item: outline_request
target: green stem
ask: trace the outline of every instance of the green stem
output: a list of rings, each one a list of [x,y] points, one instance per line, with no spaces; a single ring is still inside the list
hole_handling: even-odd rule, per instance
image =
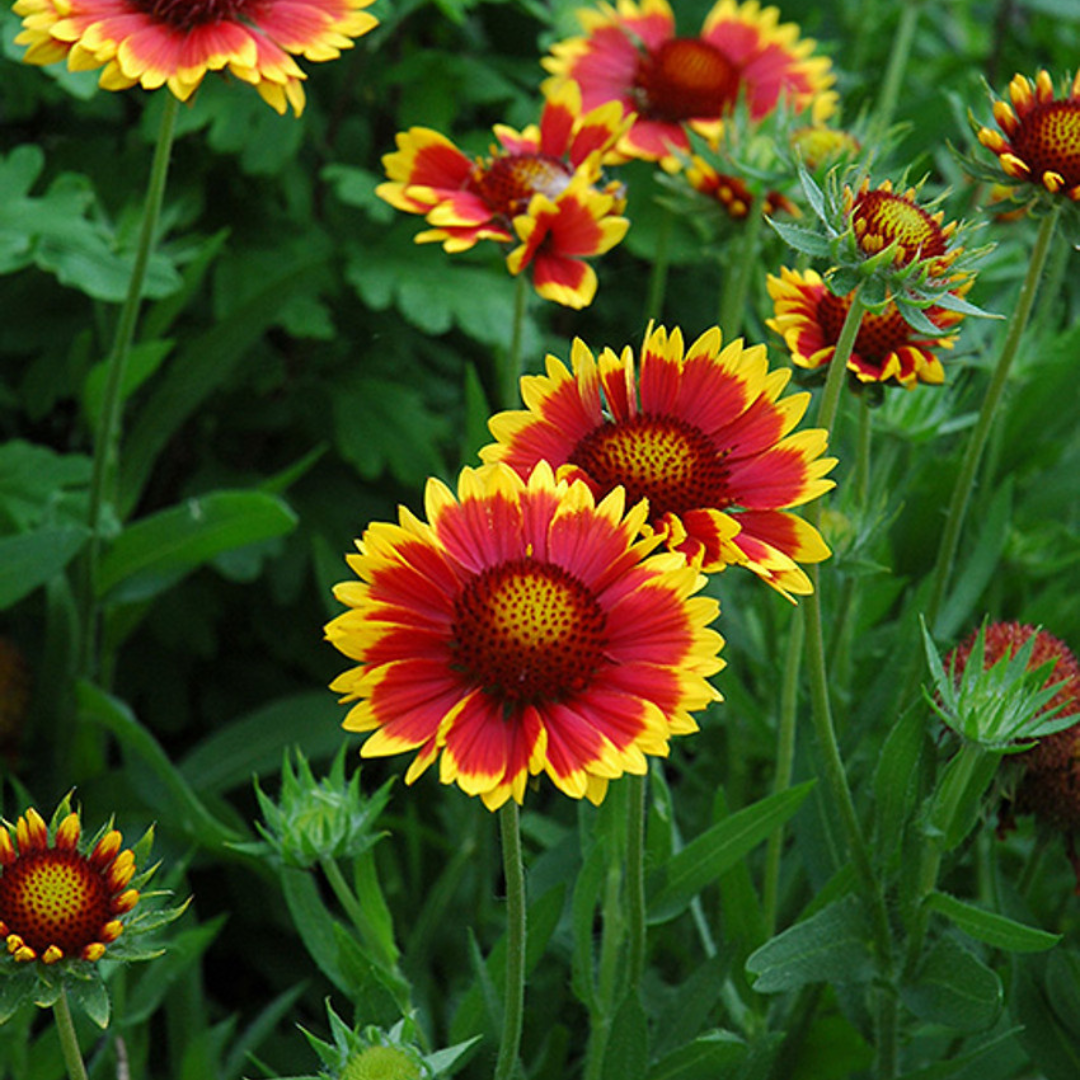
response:
[[[764,199],[759,196],[754,198],[749,209],[741,242],[733,260],[734,266],[729,261],[729,269],[733,272],[726,274],[722,287],[719,320],[720,327],[725,341],[729,341],[739,336],[742,331],[750,280],[758,271],[757,256],[764,219],[763,207]]]
[[[519,403],[519,383],[523,372],[522,347],[524,327],[530,283],[523,272],[517,276],[511,337],[505,370],[503,374],[501,390],[503,401],[506,408],[516,408]]]
[[[830,360],[826,380],[819,404],[816,426],[825,428],[831,436],[839,406],[840,397],[846,378],[847,363],[852,353],[866,308],[861,299],[861,289],[857,288],[850,296],[850,304],[836,344],[833,356]]]
[[[61,987],[60,994],[53,1007],[55,1021],[64,1060],[70,1080],[88,1080],[88,1074],[82,1057],[74,1027],[73,1020],[65,989]]]
[[[872,411],[864,394],[860,399],[856,459],[852,482],[855,488],[858,508],[865,512],[868,500],[870,483],[870,466],[872,439]]]
[[[518,806],[510,799],[499,812],[500,829],[507,900],[507,940],[503,1023],[494,1080],[510,1080],[517,1066],[523,1025],[525,981],[526,941],[526,914],[524,874]]]
[[[1009,372],[1028,322],[1060,212],[1060,205],[1042,219],[1008,332],[984,398],[977,421],[967,444],[961,466],[955,482],[940,543],[924,614],[927,624],[933,630],[953,567],[965,516],[979,466],[1008,378]]]
[[[95,661],[96,641],[96,579],[104,532],[103,524],[104,508],[119,469],[124,376],[135,333],[149,261],[152,253],[165,192],[170,157],[180,101],[170,93],[165,92],[157,142],[152,161],[139,236],[126,297],[119,314],[114,341],[107,361],[105,383],[95,438],[88,508],[88,524],[90,531],[80,607],[82,635],[79,670],[85,676],[91,676]]]
[[[629,943],[628,974],[631,993],[639,986],[644,970],[646,943],[646,921],[644,868],[646,803],[646,785],[647,777],[630,775],[627,779],[628,790],[628,820],[626,866],[626,879]]]
[[[916,27],[923,0],[907,0],[902,4],[899,23],[893,38],[888,66],[882,83],[877,105],[866,141],[867,146],[879,145],[886,135],[893,118],[911,51]]]
[[[657,229],[655,251],[649,278],[645,313],[648,321],[661,319],[665,299],[669,265],[669,249],[674,217],[674,213],[669,207],[665,207]]]
[[[785,661],[780,703],[780,712],[777,735],[776,770],[773,785],[774,793],[782,792],[790,786],[793,773],[795,747],[800,663],[804,640],[804,614],[801,606],[793,614]],[[768,839],[762,901],[767,938],[771,938],[775,931],[778,901],[780,868],[784,831],[781,825]]]
[[[602,910],[603,922],[597,980],[597,1005],[590,1019],[590,1033],[583,1080],[600,1080],[619,989],[619,963],[625,931],[621,894],[622,884],[622,871],[617,859],[612,859],[607,869]]]

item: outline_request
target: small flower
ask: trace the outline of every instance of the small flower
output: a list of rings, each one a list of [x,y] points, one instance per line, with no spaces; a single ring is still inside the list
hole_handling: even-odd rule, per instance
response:
[[[672,163],[674,154],[690,149],[684,124],[714,142],[720,135],[724,119],[742,97],[753,119],[760,120],[785,100],[796,111],[812,106],[819,120],[832,111],[835,96],[829,89],[834,80],[828,58],[813,56],[815,42],[801,38],[794,23],[781,24],[777,7],[763,7],[756,1],[719,0],[710,11],[698,37],[677,37],[673,11],[666,0],[620,0],[616,8],[606,4],[577,12],[586,35],[556,44],[543,65],[558,79],[578,81],[586,109],[616,100],[637,119],[618,145],[625,156]]]
[[[863,316],[847,367],[857,384],[895,384],[911,390],[919,383],[942,384],[945,372],[936,352],[954,347],[952,333],[965,316],[960,312],[932,306],[922,313],[940,332],[939,337],[919,333],[903,316],[895,303],[889,303],[877,312],[867,311]],[[795,364],[823,378],[834,352],[851,303],[851,296],[836,296],[814,270],[802,272],[782,268],[779,277],[768,275],[767,288],[774,305],[774,316],[765,323],[782,336]]]
[[[993,113],[999,131],[985,125],[977,128],[978,142],[997,155],[1001,171],[1011,180],[1033,185],[1053,198],[1062,196],[1074,202],[1080,202],[1080,70],[1060,99],[1056,98],[1052,80],[1046,70],[1039,70],[1034,82],[1018,73],[1009,84],[1010,102],[994,100]]]
[[[444,136],[428,128],[413,128],[396,136],[398,150],[382,158],[389,181],[375,189],[378,195],[399,210],[424,216],[433,228],[417,235],[416,242],[441,242],[448,253],[463,252],[483,239],[518,245],[508,254],[507,267],[515,275],[531,265],[535,289],[542,297],[578,309],[590,304],[598,287],[595,271],[582,259],[607,252],[622,240],[630,223],[620,215],[626,203],[621,185],[613,182],[598,188],[602,163],[628,122],[615,102],[582,115],[580,91],[570,82],[547,98],[539,124],[519,132],[500,124],[493,129],[499,144],[488,156],[471,160]]]
[[[830,551],[814,527],[786,510],[816,498],[834,485],[824,478],[836,461],[823,456],[828,435],[821,429],[791,433],[807,409],[809,394],[780,397],[791,372],[769,370],[764,346],[744,347],[740,338],[722,349],[719,328],[709,330],[685,350],[681,331],[658,328],[647,334],[638,373],[629,346],[620,357],[606,348],[597,362],[583,341],[575,340],[571,355],[573,374],[554,356],[547,357],[547,374],[522,378],[524,410],[499,413],[488,423],[497,442],[481,450],[482,460],[504,462],[524,477],[544,459],[566,477],[584,479],[599,499],[622,488],[631,502],[648,499],[646,530],[708,572],[733,564],[745,565],[784,595],[811,593],[811,583],[797,563],[827,559]]]
[[[166,85],[177,98],[187,101],[208,72],[228,69],[238,80],[253,85],[263,99],[282,115],[290,105],[298,117],[306,103],[302,82],[307,77],[292,57],[297,54],[315,62],[333,59],[378,24],[366,10],[375,0],[16,0],[14,11],[23,17],[23,29],[15,41],[28,47],[24,61],[43,65],[66,59],[70,70],[103,70],[99,81],[103,89],[118,91],[138,85],[150,91]]]
[[[812,172],[834,164],[844,159],[854,159],[862,150],[860,140],[848,131],[832,128],[823,123],[815,123],[797,128],[789,135],[789,142],[798,159]]]
[[[350,608],[325,627],[329,641],[359,665],[336,678],[331,687],[354,705],[343,724],[350,731],[371,732],[360,753],[369,757],[419,750],[405,777],[411,783],[438,757],[441,782],[456,784],[494,810],[511,798],[521,803],[529,777],[544,772],[565,795],[601,802],[611,778],[646,772],[646,754],[667,755],[669,737],[698,729],[690,714],[719,697],[706,678],[723,667],[718,655],[724,641],[708,625],[719,611],[714,600],[694,596],[706,581],[679,556],[651,553],[657,542],[638,538],[647,512],[643,503],[626,512],[621,488],[597,503],[586,484],[556,480],[549,465],[541,462],[525,480],[504,464],[462,470],[456,495],[434,478],[426,486],[426,523],[402,507],[398,524],[369,525],[348,563],[360,579],[336,586],[335,596]]]
[[[746,219],[754,202],[754,195],[744,181],[736,175],[720,172],[699,155],[693,155],[684,174],[687,181],[694,190],[717,202],[731,218],[738,221]],[[779,191],[770,191],[765,194],[761,212],[770,217],[782,212],[793,217],[801,216],[801,211],[789,198]]]
[[[105,831],[87,853],[79,849],[81,825],[77,812],[67,812],[52,833],[38,812],[31,808],[12,825],[5,821],[0,829],[0,935],[5,941],[8,952],[17,964],[38,961],[48,966],[68,957],[95,963],[124,930],[124,918],[139,901],[139,890],[130,887],[135,873],[135,855],[129,850],[121,850],[122,836],[115,828]]]

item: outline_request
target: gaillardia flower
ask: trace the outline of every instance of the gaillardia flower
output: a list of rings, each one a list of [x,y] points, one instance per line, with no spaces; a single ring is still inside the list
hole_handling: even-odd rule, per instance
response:
[[[1020,770],[1009,799],[1003,804],[1000,829],[1003,833],[1013,826],[1014,814],[1029,814],[1064,834],[1067,854],[1077,877],[1077,891],[1080,892],[1080,862],[1075,845],[1080,828],[1080,665],[1071,651],[1060,639],[1037,627],[1016,622],[996,622],[985,627],[984,667],[989,667],[1007,656],[1013,656],[1034,637],[1034,641],[1027,667],[1032,670],[1053,662],[1044,684],[1055,691],[1042,708],[1043,713],[1057,709],[1056,718],[1076,717],[1076,723],[1041,737],[1032,749],[1010,756],[1007,760],[1014,770]],[[948,658],[958,679],[970,658],[976,634],[971,634]]]
[[[118,91],[139,85],[150,91],[166,85],[179,100],[188,100],[208,72],[227,70],[238,79],[254,86],[264,100],[282,115],[290,105],[298,116],[306,103],[302,82],[307,77],[292,57],[297,55],[316,62],[334,59],[378,23],[366,10],[375,0],[16,0],[14,11],[23,17],[23,28],[15,43],[28,46],[24,61],[46,65],[66,58],[70,70],[103,70],[99,82],[104,89]]]
[[[1011,104],[999,99],[993,103],[993,114],[999,130],[981,126],[976,134],[980,143],[998,156],[1001,170],[1011,179],[1036,185],[1051,195],[1060,195],[1074,202],[1080,202],[1080,70],[1075,76],[1067,93],[1057,100],[1051,78],[1045,70],[1040,70],[1034,82],[1017,73],[1008,87]]]
[[[692,714],[720,697],[706,679],[721,668],[722,638],[707,626],[719,612],[715,601],[695,595],[705,580],[677,554],[651,554],[657,542],[639,536],[647,512],[643,503],[626,511],[622,489],[597,502],[585,483],[558,481],[544,462],[525,479],[503,464],[462,470],[456,496],[438,480],[428,480],[425,523],[402,507],[398,522],[369,525],[348,563],[361,580],[337,585],[334,595],[351,609],[327,624],[327,638],[358,665],[331,683],[344,702],[356,702],[343,723],[346,730],[372,733],[361,747],[363,757],[419,750],[405,777],[410,784],[438,757],[442,783],[454,783],[495,810],[511,798],[521,803],[529,777],[544,772],[567,795],[600,803],[612,778],[646,771],[646,754],[666,755],[670,736],[697,730]]]
[[[912,390],[919,382],[942,384],[945,372],[936,352],[954,347],[952,332],[965,316],[960,312],[932,306],[924,310],[925,317],[942,332],[939,337],[921,334],[904,318],[895,303],[889,302],[879,311],[864,312],[847,368],[859,383],[896,384]],[[768,326],[781,335],[797,367],[825,373],[833,356],[851,304],[851,296],[836,296],[813,269],[802,272],[782,268],[779,277],[768,275],[767,288],[774,305],[774,317],[766,321]]]
[[[565,78],[579,82],[585,109],[616,100],[637,119],[618,147],[625,156],[674,163],[676,153],[690,149],[684,124],[715,143],[722,129],[723,119],[742,98],[753,120],[762,119],[783,101],[798,112],[811,106],[819,120],[832,111],[835,95],[828,89],[834,81],[828,58],[813,56],[815,42],[801,38],[795,24],[780,24],[778,8],[762,6],[756,1],[719,0],[710,11],[698,37],[677,37],[674,13],[666,0],[619,0],[615,8],[605,3],[577,12],[585,35],[556,44],[543,65],[559,80]]]
[[[49,966],[65,959],[98,961],[123,932],[125,919],[139,900],[139,891],[131,885],[135,872],[135,856],[131,850],[121,850],[122,834],[111,828],[103,832],[87,851],[80,850],[81,823],[77,813],[67,811],[51,831],[37,811],[31,807],[12,826],[5,821],[0,828],[0,932],[10,956],[18,963],[37,961]]]
[[[737,175],[720,172],[699,155],[693,155],[683,175],[694,190],[717,202],[733,220],[739,221],[747,219],[756,197],[746,183]],[[801,210],[780,191],[767,191],[760,211],[770,217],[782,212],[794,217],[801,216]]]
[[[713,327],[685,350],[681,331],[656,328],[647,334],[638,371],[628,345],[620,356],[605,348],[597,361],[584,343],[576,339],[571,352],[572,374],[558,358],[547,356],[546,375],[524,376],[521,385],[525,410],[500,412],[488,422],[497,441],[480,451],[483,461],[506,463],[524,477],[541,461],[549,461],[564,477],[584,480],[599,497],[623,488],[631,502],[647,498],[649,511],[643,527],[704,571],[717,571],[732,563],[746,566],[786,596],[811,593],[812,585],[798,563],[827,559],[830,551],[814,527],[787,510],[818,497],[834,485],[826,477],[836,460],[824,457],[828,434],[819,428],[791,434],[810,403],[807,392],[781,398],[790,370],[769,371],[764,345],[745,348],[740,338],[721,349],[721,331]]]
[[[602,163],[628,122],[616,102],[582,115],[579,87],[569,82],[547,98],[539,124],[519,132],[500,124],[493,129],[499,144],[487,157],[470,159],[442,134],[419,126],[397,135],[398,150],[382,158],[389,181],[375,189],[379,196],[401,211],[423,215],[433,228],[417,235],[416,242],[441,242],[448,253],[462,252],[484,239],[517,244],[507,257],[508,270],[515,275],[531,265],[534,285],[541,297],[578,309],[591,303],[597,287],[596,273],[583,259],[609,250],[622,240],[630,223],[620,215],[626,203],[621,185],[614,183],[599,187]]]

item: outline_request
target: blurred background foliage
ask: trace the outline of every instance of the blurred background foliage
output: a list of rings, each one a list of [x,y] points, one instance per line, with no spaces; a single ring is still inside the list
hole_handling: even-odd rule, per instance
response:
[[[278,117],[246,87],[210,77],[181,116],[158,247],[129,378],[116,544],[105,562],[109,670],[73,709],[73,606],[65,575],[83,546],[91,428],[101,395],[100,365],[126,283],[162,95],[97,91],[96,76],[21,65],[15,15],[0,11],[0,441],[0,681],[5,814],[12,819],[28,797],[48,808],[73,786],[91,823],[115,813],[126,837],[153,819],[169,885],[195,900],[165,960],[110,981],[131,1075],[196,1079],[312,1072],[312,1054],[294,1026],[326,1033],[325,998],[350,996],[362,1021],[393,1024],[398,1007],[345,930],[325,881],[230,846],[257,840],[254,776],[273,793],[285,750],[300,747],[319,775],[344,740],[330,682],[342,663],[321,638],[354,536],[404,503],[417,509],[427,475],[451,479],[486,440],[486,417],[504,402],[498,360],[508,347],[515,288],[494,245],[454,257],[412,242],[418,227],[373,196],[397,130],[427,125],[482,153],[498,121],[521,128],[538,116],[543,52],[577,30],[574,0],[378,0],[379,27],[333,64],[310,65],[304,117]],[[879,414],[872,514],[857,508],[841,483],[825,514],[836,556],[824,569],[837,702],[854,785],[869,791],[897,679],[897,626],[911,589],[931,563],[958,453],[1001,324],[968,319],[941,390],[892,391]],[[946,636],[961,636],[985,613],[1038,623],[1080,648],[1080,396],[1076,231],[1061,240],[978,495],[959,580],[943,619]],[[993,219],[949,149],[972,144],[966,112],[989,118],[985,80],[1000,95],[1015,72],[1072,72],[1080,55],[1080,10],[1074,0],[954,0],[923,4],[892,143],[874,161],[877,176],[929,178],[927,191],[948,190],[948,216],[986,219],[985,239],[998,242],[970,297],[989,311],[1010,310],[1034,225]],[[409,985],[434,1047],[492,1031],[481,964],[502,932],[495,822],[482,806],[425,778],[412,790],[393,786],[374,854]],[[653,862],[769,789],[789,606],[735,570],[717,578],[728,667],[717,681],[726,698],[659,771],[649,833]],[[544,785],[527,797],[525,821],[537,966],[530,977],[525,1052],[537,1080],[572,1075],[583,1016],[565,972],[582,959],[569,898],[582,867],[581,836],[606,836],[595,820],[618,809],[577,807]],[[743,865],[700,892],[692,912],[653,927],[649,992],[662,1055],[706,1027],[766,1008],[722,998],[762,936]],[[599,297],[579,313],[531,299],[523,344],[528,369],[537,371],[547,350],[565,359],[575,334],[595,348],[638,343],[663,190],[647,164],[619,170],[630,195],[628,240],[598,262]],[[902,4],[896,0],[786,0],[781,11],[833,59],[846,123],[872,107]],[[664,320],[692,338],[715,322],[723,263],[738,227],[721,219],[676,223]],[[1004,1038],[988,1076],[1021,1076],[1046,1016],[1078,1038],[1076,1012],[1044,999],[1047,984],[1080,1001],[1080,955],[1074,943],[1037,971],[1015,963],[1023,1014],[978,1025],[979,1039]],[[867,1063],[869,1049],[843,1001],[821,1011],[789,1076],[848,1077]],[[795,853],[781,882],[785,925],[838,870],[836,843],[819,813],[795,818]],[[63,1073],[51,1036],[25,1015],[0,1046],[0,1070],[38,1080]],[[1078,922],[1070,869],[1056,847],[1027,917],[1074,940]],[[763,277],[786,261],[782,243],[768,237],[744,335],[771,343]],[[403,768],[396,760],[364,763],[361,786],[370,793]],[[1002,848],[1002,865],[1017,866],[1033,842],[1029,823]],[[678,0],[678,19],[693,33],[712,3]],[[719,935],[717,957],[701,963],[699,920]],[[845,581],[861,581],[860,608],[843,609]],[[800,739],[797,776],[813,775],[812,750]],[[775,1042],[760,1041],[764,1072],[779,1067]],[[115,1068],[115,1041],[91,1065]],[[1021,1022],[1033,1036],[1003,1036]]]

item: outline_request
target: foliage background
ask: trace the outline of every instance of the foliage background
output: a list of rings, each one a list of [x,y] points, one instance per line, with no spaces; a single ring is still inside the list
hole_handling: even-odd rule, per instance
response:
[[[109,698],[76,716],[70,697],[74,659],[72,595],[63,572],[83,545],[89,433],[117,303],[123,294],[162,96],[96,91],[96,76],[21,65],[16,16],[4,8],[0,114],[0,631],[22,654],[32,690],[26,715],[1,707],[5,815],[52,805],[73,786],[91,824],[114,814],[127,837],[154,820],[168,884],[195,899],[165,960],[112,978],[115,1026],[139,1075],[201,1078],[312,1072],[312,1053],[294,1025],[325,1035],[327,995],[346,1019],[393,1023],[394,1004],[328,930],[334,900],[321,882],[293,898],[272,866],[228,846],[254,837],[253,775],[274,792],[284,749],[298,746],[321,773],[342,741],[341,710],[325,687],[342,662],[321,639],[345,553],[368,522],[417,504],[428,474],[451,480],[485,440],[489,412],[512,403],[497,376],[511,323],[515,287],[494,247],[452,258],[411,241],[418,228],[372,195],[395,132],[419,123],[482,153],[496,121],[520,127],[536,119],[543,51],[577,29],[571,2],[379,0],[381,26],[335,64],[310,65],[304,118],[279,118],[245,87],[210,79],[184,111],[127,399],[120,515],[148,525],[115,560],[107,626]],[[825,568],[828,624],[839,627],[844,581],[860,581],[863,604],[833,645],[844,750],[864,807],[891,717],[906,596],[932,562],[940,518],[1000,323],[967,320],[944,390],[894,391],[878,416],[873,515],[859,516],[845,497],[842,432],[838,492],[825,514],[836,556]],[[976,500],[960,581],[939,631],[954,641],[986,613],[1038,623],[1080,648],[1080,426],[1075,232],[1059,239],[1057,287],[1043,295]],[[409,980],[433,1045],[487,1034],[464,1075],[485,1076],[494,1039],[475,965],[502,934],[495,820],[480,805],[425,778],[412,790],[394,786],[375,856]],[[903,127],[874,169],[948,190],[948,217],[988,218],[947,144],[970,145],[966,111],[989,119],[984,79],[1000,94],[1014,72],[1072,72],[1080,55],[1080,11],[1073,0],[960,0],[923,6],[897,119]],[[842,1078],[866,1067],[870,1052],[851,1004],[833,989],[786,1063],[766,1034],[784,1030],[786,1008],[748,990],[741,964],[762,938],[750,887],[753,859],[702,890],[691,912],[652,928],[648,992],[655,1055],[713,1027],[740,1031],[760,1052],[762,1074]],[[768,791],[789,606],[733,570],[717,581],[728,667],[717,681],[726,699],[665,764],[650,820],[651,860]],[[997,1053],[978,1062],[981,1078],[1063,1074],[1079,1037],[1080,955],[1071,870],[1055,846],[1038,884],[1015,912],[1065,938],[1049,962],[991,961],[1010,987],[1010,1006],[962,1031],[923,1030],[924,1058],[956,1056],[1000,1035]],[[525,1050],[533,1078],[574,1076],[585,1016],[576,999],[574,888],[597,817],[543,786],[528,796],[525,820],[534,926],[550,930],[544,959],[530,977]],[[527,367],[537,371],[547,350],[566,359],[575,334],[594,347],[637,343],[660,210],[651,168],[628,166],[630,236],[599,263],[598,301],[580,313],[532,303],[525,332]],[[781,10],[834,59],[845,120],[872,106],[902,4],[894,0],[787,1]],[[723,262],[738,234],[678,225],[664,318],[692,337],[715,322]],[[781,925],[792,923],[841,862],[814,797],[796,819],[782,884]],[[1010,310],[1034,225],[987,219],[996,244],[970,298],[991,311]],[[1034,840],[1029,822],[1000,846],[987,822],[960,874],[970,895],[983,896],[1017,873]],[[63,1074],[58,1051],[37,1018],[20,1014],[0,1043],[4,1075],[42,1080]],[[786,253],[771,237],[744,334],[783,353],[765,327],[764,272],[776,272]],[[365,763],[361,781],[369,793],[404,767],[396,760]],[[711,4],[679,0],[678,19],[692,33]],[[711,925],[718,956],[702,964],[699,920]],[[814,775],[809,734],[800,738],[797,777]],[[91,1070],[114,1069],[115,1043],[101,1044]]]

